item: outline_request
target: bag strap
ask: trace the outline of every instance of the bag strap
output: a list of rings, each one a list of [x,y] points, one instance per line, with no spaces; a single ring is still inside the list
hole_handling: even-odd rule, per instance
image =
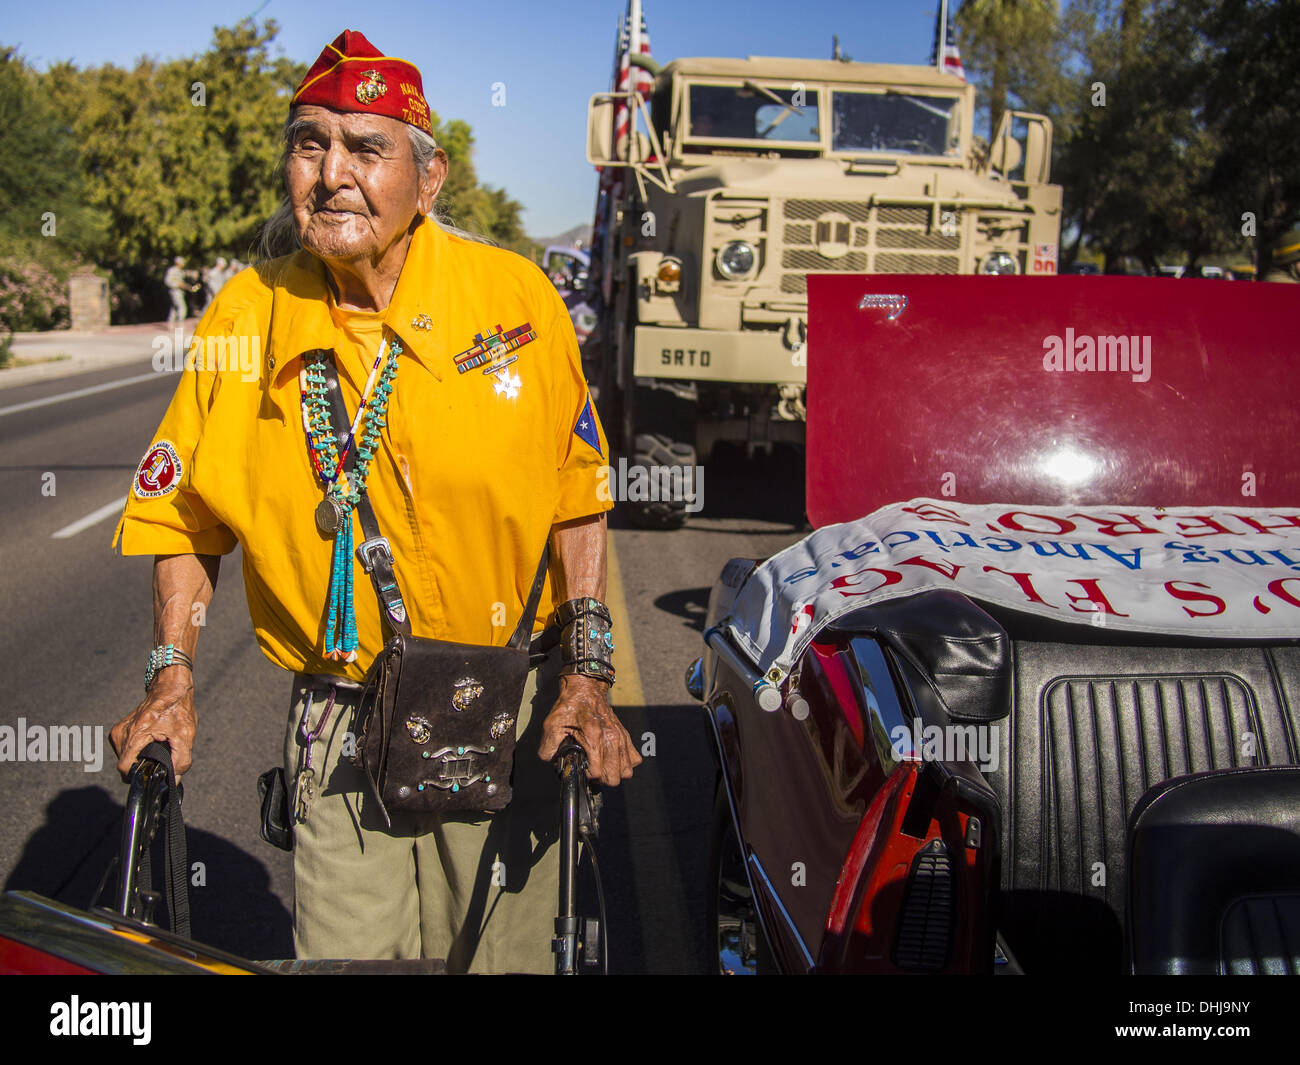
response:
[[[363,490],[356,508],[365,540],[358,549],[379,601],[381,612],[387,619],[394,632],[404,635],[412,635],[400,587],[395,574],[391,548],[383,537],[367,492]],[[507,646],[517,649],[528,648],[533,623],[548,569],[549,549],[549,543],[544,547],[525,608]],[[326,389],[330,403],[330,421],[341,450],[351,423],[337,378],[337,370],[331,357],[325,365]],[[344,470],[351,474],[356,458],[356,448],[349,448]]]
[[[167,835],[165,849],[165,898],[173,933],[187,938],[191,936],[189,905],[189,868],[179,786],[176,778],[169,745],[153,740],[141,753],[140,758],[150,758],[160,763],[166,773],[167,787],[166,819],[167,823]],[[148,866],[148,846],[147,841],[142,873],[152,889],[151,871]]]

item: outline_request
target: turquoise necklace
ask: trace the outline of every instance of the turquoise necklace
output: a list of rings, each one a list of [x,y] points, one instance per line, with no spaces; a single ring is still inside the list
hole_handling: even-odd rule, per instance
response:
[[[385,417],[402,347],[397,340],[382,342],[365,385],[358,410],[345,440],[340,443],[331,422],[324,353],[317,353],[300,374],[303,425],[313,468],[325,487],[325,497],[316,508],[316,524],[323,534],[334,536],[329,590],[325,658],[353,662],[358,644],[353,597],[353,512],[365,490],[370,464],[379,444],[380,430],[387,424]],[[342,468],[355,440],[357,457],[350,475]],[[365,423],[358,442],[357,431],[364,415]],[[389,351],[384,362],[385,345]]]

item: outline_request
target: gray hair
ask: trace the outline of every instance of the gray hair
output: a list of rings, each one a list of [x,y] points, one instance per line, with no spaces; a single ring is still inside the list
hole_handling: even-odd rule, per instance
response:
[[[279,205],[260,230],[250,254],[255,264],[294,253],[301,248],[290,200],[286,192]],[[439,148],[435,139],[429,134],[408,123],[407,129],[414,162],[418,172],[423,172],[434,158]],[[444,205],[438,200],[428,218],[446,232],[467,240],[496,246],[496,242],[485,236],[467,231],[454,225]],[[287,164],[295,130],[295,116],[292,110],[283,130],[284,145],[276,170],[283,188]]]

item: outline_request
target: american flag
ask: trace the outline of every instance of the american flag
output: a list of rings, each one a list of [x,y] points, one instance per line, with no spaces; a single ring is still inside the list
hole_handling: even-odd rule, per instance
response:
[[[964,81],[965,75],[946,0],[944,0],[937,18],[930,63],[943,72],[954,74]],[[941,52],[940,45],[941,37],[941,26],[943,43]]]
[[[611,86],[611,92],[635,91],[647,99],[653,87],[653,78],[645,69],[631,66],[630,57],[633,53],[650,55],[650,41],[640,0],[628,0],[627,12],[619,18]],[[603,300],[607,304],[611,296],[614,258],[612,219],[623,194],[623,168],[607,167],[601,171],[595,220],[593,226],[591,276],[593,282],[599,276]],[[626,157],[633,115],[626,103],[620,102],[615,108],[614,129],[615,157]]]
[[[616,49],[616,66],[613,92],[637,91],[644,99],[648,99],[653,86],[653,79],[649,72],[640,67],[632,68],[629,58],[633,52],[649,56],[651,52],[648,32],[639,0],[628,0],[628,10],[621,21]],[[625,155],[632,111],[624,104],[620,104],[616,110],[615,125],[615,155],[621,157]]]

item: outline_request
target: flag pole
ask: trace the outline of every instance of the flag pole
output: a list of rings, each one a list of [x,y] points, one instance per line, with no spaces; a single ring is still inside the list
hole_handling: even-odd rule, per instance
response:
[[[936,69],[942,73],[945,68],[944,60],[945,56],[948,25],[947,16],[948,0],[941,0],[936,40],[937,42],[935,54]]]

